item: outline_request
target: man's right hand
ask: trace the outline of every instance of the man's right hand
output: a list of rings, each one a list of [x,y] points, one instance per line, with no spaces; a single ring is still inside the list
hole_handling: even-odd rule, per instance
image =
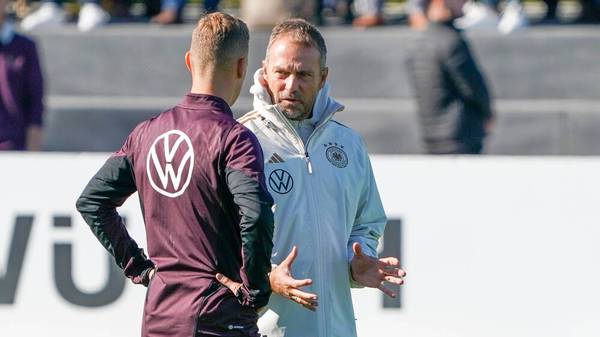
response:
[[[291,266],[297,255],[298,248],[294,246],[290,253],[282,263],[272,269],[269,278],[272,291],[280,296],[288,298],[295,302],[312,311],[316,311],[316,307],[318,306],[318,296],[315,294],[302,291],[299,288],[313,284],[311,279],[296,280],[291,276]]]

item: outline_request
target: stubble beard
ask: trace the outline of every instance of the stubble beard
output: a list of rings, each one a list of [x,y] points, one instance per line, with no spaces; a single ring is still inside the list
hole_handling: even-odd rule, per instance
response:
[[[307,105],[304,101],[299,102],[294,104],[289,104],[289,103],[284,106],[284,103],[281,101],[277,103],[279,109],[288,119],[298,121],[304,120],[310,118],[312,114],[312,107],[314,103],[314,99],[313,102]]]

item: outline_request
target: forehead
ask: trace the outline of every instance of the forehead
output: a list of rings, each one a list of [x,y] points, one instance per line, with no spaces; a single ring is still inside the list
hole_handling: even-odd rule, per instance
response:
[[[312,45],[296,41],[291,36],[281,36],[273,42],[268,52],[268,60],[269,66],[277,66],[281,67],[292,66],[299,66],[311,68],[316,67],[320,67],[320,54],[318,49]]]

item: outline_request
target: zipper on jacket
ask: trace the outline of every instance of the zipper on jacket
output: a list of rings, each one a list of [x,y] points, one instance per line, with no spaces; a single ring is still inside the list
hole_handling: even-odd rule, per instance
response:
[[[317,330],[319,336],[328,336],[328,326],[329,322],[328,317],[328,311],[322,309],[328,307],[328,297],[325,293],[325,285],[328,281],[325,275],[323,263],[325,259],[323,250],[327,247],[323,243],[320,223],[319,208],[314,179],[317,177],[311,175],[308,179],[310,192],[309,195],[311,206],[314,211],[314,226],[316,235],[315,242],[316,240],[318,254],[316,254],[318,278],[320,280],[317,289],[319,300],[321,304],[317,310],[318,318]],[[309,169],[309,173],[311,173],[312,169],[310,162],[308,160]],[[309,158],[307,152],[305,157]]]
[[[280,118],[287,127],[288,129],[292,134],[296,141],[300,146],[300,149],[299,154],[304,155],[307,151],[307,147],[303,142],[301,138],[296,130],[282,112],[280,112],[278,108],[275,106],[273,106],[274,110],[276,111]]]
[[[305,145],[295,128],[291,124],[287,118],[275,107],[273,108],[290,131],[300,146],[300,150],[299,154],[302,155],[307,164],[307,168],[309,175],[311,175],[309,186],[310,192],[310,201],[312,205],[312,209],[315,210],[314,223],[316,234],[317,250],[321,252],[324,247],[320,225],[319,216],[315,185],[313,173],[313,169],[308,150],[310,142],[322,127],[327,124],[338,110],[329,114],[320,124],[316,126],[314,130],[308,138]],[[316,255],[318,274],[320,281],[317,287],[321,305],[318,309],[318,320],[317,329],[320,336],[328,336],[329,331],[328,312],[322,309],[328,306],[328,297],[325,293],[325,285],[328,280],[325,275],[323,257],[321,253]]]
[[[301,149],[300,154],[302,154],[304,159],[307,163],[307,169],[309,174],[313,175],[313,170],[312,165],[308,151],[309,146],[310,142],[313,137],[321,127],[331,120],[336,111],[331,113],[318,125],[316,127],[308,138],[306,144],[304,143],[296,130],[282,112],[275,106],[273,106],[274,109],[286,125],[296,139],[296,142],[300,145]],[[267,123],[271,123],[270,121]]]
[[[306,150],[305,155],[305,159],[307,163],[308,173],[312,175],[313,172],[312,167],[312,166],[308,152]]]

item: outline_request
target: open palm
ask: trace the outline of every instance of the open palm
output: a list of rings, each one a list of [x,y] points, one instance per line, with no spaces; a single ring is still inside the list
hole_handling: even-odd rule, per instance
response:
[[[377,288],[392,298],[397,295],[384,285],[384,281],[400,285],[404,283],[403,279],[406,275],[405,271],[400,268],[400,264],[398,259],[394,257],[387,257],[378,259],[364,254],[359,243],[354,243],[352,247],[354,254],[351,264],[351,272],[353,280],[359,284],[366,287]]]

